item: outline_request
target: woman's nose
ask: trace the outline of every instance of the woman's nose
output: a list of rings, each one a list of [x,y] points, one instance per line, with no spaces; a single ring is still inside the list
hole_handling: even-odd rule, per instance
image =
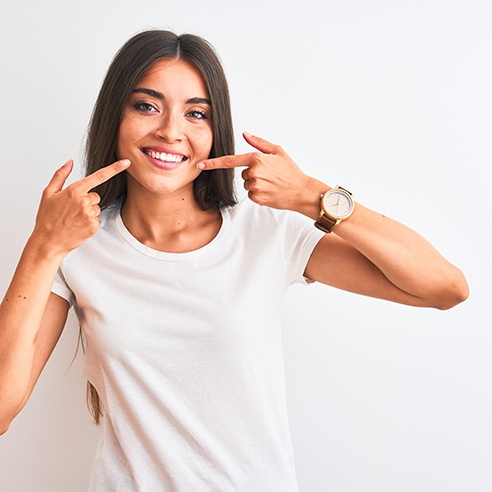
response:
[[[183,131],[181,119],[175,113],[169,112],[164,114],[158,129],[158,136],[162,139],[169,142],[172,142],[183,139]]]

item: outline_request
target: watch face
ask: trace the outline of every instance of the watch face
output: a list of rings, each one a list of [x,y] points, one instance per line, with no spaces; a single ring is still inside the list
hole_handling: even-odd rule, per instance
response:
[[[335,189],[328,192],[323,198],[324,211],[334,218],[340,219],[348,217],[351,213],[353,209],[353,201],[350,195],[346,192],[342,190]]]

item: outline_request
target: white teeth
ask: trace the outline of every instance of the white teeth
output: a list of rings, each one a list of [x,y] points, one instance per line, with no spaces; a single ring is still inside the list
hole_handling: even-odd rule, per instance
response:
[[[169,154],[162,152],[157,152],[150,150],[146,151],[146,153],[151,157],[159,160],[165,162],[171,162],[175,163],[180,162],[184,160],[184,156],[173,154]]]

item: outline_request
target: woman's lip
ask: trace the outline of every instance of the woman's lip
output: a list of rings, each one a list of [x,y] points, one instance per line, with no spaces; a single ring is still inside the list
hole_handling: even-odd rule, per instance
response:
[[[154,148],[146,148],[146,150],[151,150],[155,152],[171,154],[176,156],[183,157],[183,160],[175,162],[171,161],[163,161],[159,159],[151,157],[148,153],[145,152],[145,149],[142,150],[143,155],[148,159],[151,164],[160,169],[167,170],[172,170],[176,169],[182,165],[187,159],[183,154],[172,152],[164,150],[156,150],[163,148],[158,148],[152,147]]]

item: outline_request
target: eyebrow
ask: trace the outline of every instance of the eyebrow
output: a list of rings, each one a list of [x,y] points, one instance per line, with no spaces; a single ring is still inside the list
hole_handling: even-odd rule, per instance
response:
[[[140,87],[133,90],[132,93],[141,93],[146,94],[161,100],[165,100],[164,94],[155,90],[147,88]],[[211,102],[209,98],[196,97],[192,97],[185,102],[188,104],[206,104],[211,106]]]

